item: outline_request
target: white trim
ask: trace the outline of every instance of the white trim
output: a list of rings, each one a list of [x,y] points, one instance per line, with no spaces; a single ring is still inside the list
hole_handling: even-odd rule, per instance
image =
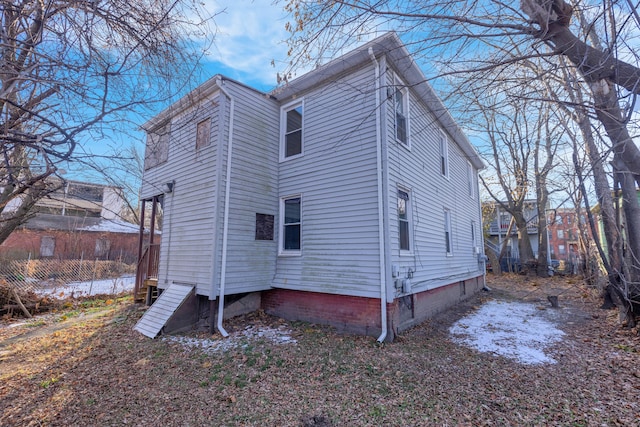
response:
[[[280,197],[279,205],[278,236],[278,256],[302,256],[302,221],[303,217],[302,206],[302,194],[300,193]],[[299,197],[300,201],[300,249],[296,250],[285,250],[283,246],[284,246],[284,231],[285,201],[287,200],[294,199]]]
[[[304,97],[283,105],[280,109],[280,149],[279,158],[280,162],[287,161],[304,156],[304,152],[305,114]],[[302,107],[301,139],[300,153],[289,156],[285,156],[286,150],[286,127],[287,123],[286,120],[287,112],[298,107]]]

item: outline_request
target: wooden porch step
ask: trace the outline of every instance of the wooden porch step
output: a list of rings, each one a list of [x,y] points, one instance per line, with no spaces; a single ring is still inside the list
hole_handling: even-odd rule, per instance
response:
[[[145,279],[140,287],[137,294],[134,297],[134,302],[146,302],[148,293],[151,287],[151,303],[156,300],[158,296],[157,279],[153,278],[154,279]]]

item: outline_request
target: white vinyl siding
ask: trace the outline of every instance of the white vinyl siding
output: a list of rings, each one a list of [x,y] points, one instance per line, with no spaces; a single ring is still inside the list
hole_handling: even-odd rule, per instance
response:
[[[229,98],[217,92],[173,118],[168,161],[145,172],[142,191],[143,199],[162,192],[162,184],[175,180],[174,191],[165,198],[159,272],[159,286],[164,288],[173,283],[194,284],[198,294],[215,297],[220,281],[224,203],[229,202],[228,240],[225,290],[229,294],[268,289],[275,270],[275,259],[277,255],[277,241],[255,240],[256,212],[276,216],[278,208],[277,181],[279,110],[278,104],[243,86],[225,80],[225,88],[234,98],[235,106],[230,190],[228,199],[225,194],[226,184],[227,151],[231,106]],[[196,150],[197,124],[211,117],[209,144]]]
[[[368,62],[365,67],[343,78],[337,78],[304,94],[304,155],[293,161],[279,162],[279,184],[280,198],[302,193],[302,256],[278,257],[277,272],[273,281],[273,287],[358,296],[380,297],[380,279],[376,154],[375,99],[373,66]]]
[[[409,95],[411,118],[411,152],[399,144],[388,144],[389,187],[393,189],[396,182],[398,186],[411,187],[410,199],[412,250],[410,256],[399,249],[399,221],[397,215],[397,191],[391,190],[388,195],[390,237],[392,264],[397,265],[402,276],[412,269],[412,292],[420,292],[482,275],[482,268],[473,252],[473,245],[469,228],[472,221],[480,225],[481,218],[478,200],[469,197],[468,170],[468,157],[445,131],[437,118],[441,112],[431,113],[425,104],[417,102],[410,88]],[[385,112],[387,141],[395,141],[394,114],[393,100],[388,100]],[[451,229],[449,242],[451,254],[446,253],[444,208],[449,209]],[[441,150],[445,151],[445,171],[449,170],[449,179],[443,179]],[[482,246],[481,231],[476,228],[476,246]],[[391,86],[394,82],[392,77],[388,77],[387,84]],[[392,288],[389,292],[397,292]]]

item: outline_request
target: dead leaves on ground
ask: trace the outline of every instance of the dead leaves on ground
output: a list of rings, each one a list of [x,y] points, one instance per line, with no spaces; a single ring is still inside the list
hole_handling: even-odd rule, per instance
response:
[[[374,338],[337,335],[330,328],[300,323],[287,323],[259,313],[229,322],[229,330],[242,328],[248,323],[267,326],[288,325],[298,344],[276,345],[267,340],[249,341],[229,351],[208,354],[179,344],[148,339],[130,329],[142,312],[120,299],[102,306],[110,314],[83,319],[68,317],[68,327],[4,345],[0,350],[0,425],[35,425],[72,426],[96,425],[179,426],[188,425],[277,426],[460,425],[640,425],[638,398],[638,358],[640,347],[637,332],[619,328],[616,313],[597,310],[598,301],[577,283],[526,281],[519,276],[489,283],[493,290],[404,333],[396,342],[379,347]],[[543,288],[559,290],[561,327],[568,336],[553,349],[557,364],[531,367],[453,344],[447,336],[447,328],[467,311],[481,306],[483,299],[500,298],[520,299],[549,307]],[[13,328],[17,335],[0,328],[0,340],[39,329],[46,332],[51,323]]]

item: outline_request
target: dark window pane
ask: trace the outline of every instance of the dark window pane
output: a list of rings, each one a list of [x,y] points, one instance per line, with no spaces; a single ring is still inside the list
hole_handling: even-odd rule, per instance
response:
[[[297,107],[297,108],[287,111],[286,122],[287,120],[286,127],[286,133],[289,133],[298,130],[302,129],[302,106]]]
[[[284,230],[284,250],[300,250],[300,231],[301,229],[299,224],[295,225],[285,225]]]
[[[406,122],[406,118],[400,113],[397,113],[396,116],[397,138],[400,142],[405,143],[407,142]]]
[[[285,151],[285,157],[289,157],[295,155],[300,154],[302,150],[302,130],[297,130],[297,131],[287,134],[285,138],[286,139],[285,146],[286,144]]]
[[[400,234],[400,249],[403,250],[408,250],[410,249],[409,244],[409,223],[406,221],[401,221],[399,222]]]
[[[293,198],[285,200],[285,215],[284,222],[285,224],[298,223],[300,222],[300,198]]]

